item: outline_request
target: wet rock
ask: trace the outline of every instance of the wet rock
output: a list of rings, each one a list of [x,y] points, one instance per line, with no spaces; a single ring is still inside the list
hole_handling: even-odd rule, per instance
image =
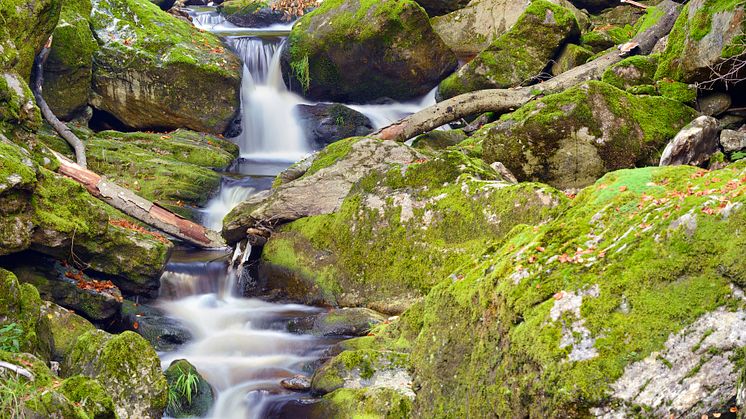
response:
[[[290,182],[303,176],[311,167],[318,154],[319,153],[312,153],[312,154],[300,161],[295,163],[278,174],[274,182],[273,186],[278,186]]]
[[[164,12],[147,0],[92,0],[93,10],[90,21],[100,48],[94,55],[93,87],[92,106],[111,114],[128,127],[139,129],[165,129],[188,128],[197,131],[219,134],[225,131],[239,106],[241,67],[239,59],[213,35],[199,31],[190,24]]]
[[[694,110],[678,102],[657,96],[635,96],[602,82],[592,81],[574,87],[558,94],[548,96],[529,104],[491,124],[486,125],[472,136],[471,141],[481,142],[484,160],[489,163],[499,161],[520,181],[541,181],[561,189],[584,187],[594,182],[606,173],[617,169],[657,163],[657,154],[679,130],[696,115]]]
[[[702,114],[716,117],[726,112],[731,106],[732,101],[730,95],[720,92],[713,92],[698,99],[697,103],[698,109]]]
[[[721,132],[720,137],[720,144],[725,152],[732,152],[741,150],[746,149],[746,131],[739,131],[726,129]]]
[[[364,336],[370,331],[372,327],[386,321],[386,317],[372,310],[364,308],[345,308],[338,309],[312,317],[290,321],[288,328],[291,332],[309,334],[320,336]]]
[[[570,10],[543,0],[531,2],[514,26],[509,31],[498,38],[475,58],[439,84],[437,98],[441,100],[472,91],[483,89],[515,87],[528,82],[539,75],[549,62],[568,40],[579,36],[580,32],[577,21]]]
[[[289,20],[283,11],[273,9],[272,6],[273,1],[263,0],[228,0],[221,4],[218,8],[219,13],[225,17],[227,21],[237,26],[244,27],[260,28],[270,26],[274,24],[287,23]]]
[[[311,382],[307,376],[301,375],[296,375],[289,378],[282,379],[280,382],[281,386],[289,390],[298,391],[308,391],[311,387]]]
[[[141,335],[158,351],[172,351],[177,347],[187,342],[192,339],[192,335],[187,328],[178,321],[172,318],[167,317],[162,311],[154,307],[135,303],[126,299],[122,304],[121,315],[121,328],[125,330],[131,330]]]
[[[312,141],[319,149],[337,141],[345,138],[368,135],[374,130],[371,120],[363,114],[341,104],[321,104],[312,105],[297,105],[295,111],[299,118],[299,123],[308,141]]]
[[[389,0],[363,3],[353,0],[326,0],[315,10],[299,19],[293,27],[282,56],[283,74],[290,87],[311,99],[344,102],[365,102],[384,97],[400,100],[411,99],[425,94],[457,66],[456,57],[431,28],[427,15],[413,0]]]
[[[112,335],[100,330],[93,330],[80,336],[62,366],[64,376],[81,375],[87,377],[95,378],[112,398],[117,415],[123,417],[160,417],[166,407],[168,386],[160,365],[160,361],[156,353],[147,341],[135,333],[128,331],[118,335]]]
[[[700,165],[708,161],[717,150],[719,129],[717,119],[707,116],[700,116],[685,127],[670,141],[662,153],[659,166],[679,165]]]
[[[166,370],[165,375],[168,382],[169,392],[176,396],[169,402],[166,412],[167,415],[175,418],[198,417],[204,417],[209,412],[215,401],[215,392],[211,385],[202,377],[194,366],[184,359],[180,359],[172,362]],[[192,377],[197,380],[194,389],[185,390],[183,386],[178,384],[180,377]],[[189,390],[189,396],[184,392]]]

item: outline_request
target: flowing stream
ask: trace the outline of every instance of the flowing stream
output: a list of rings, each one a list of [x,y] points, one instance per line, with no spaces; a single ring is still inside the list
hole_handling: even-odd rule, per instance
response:
[[[249,248],[244,252],[202,252],[183,250],[175,252],[162,278],[161,295],[155,304],[169,316],[178,319],[192,332],[194,339],[177,350],[160,354],[164,369],[175,359],[188,359],[215,388],[217,399],[210,417],[223,419],[234,418],[303,417],[304,406],[313,401],[307,394],[292,392],[281,387],[280,379],[298,374],[311,375],[323,351],[338,340],[288,333],[287,324],[291,319],[321,313],[321,309],[301,305],[270,303],[257,299],[243,298],[237,290],[243,288],[248,269],[243,269],[251,253]],[[282,79],[279,53],[290,26],[255,29],[234,27],[208,7],[191,11],[195,25],[226,37],[226,42],[244,62],[241,96],[242,110],[241,118],[242,134],[233,140],[240,146],[240,157],[224,180],[219,193],[203,210],[203,224],[220,231],[223,217],[233,208],[256,192],[269,189],[273,178],[283,169],[312,152],[293,112],[295,105],[307,102],[287,89]],[[435,95],[431,94],[415,102],[350,106],[369,117],[377,129],[433,103]]]

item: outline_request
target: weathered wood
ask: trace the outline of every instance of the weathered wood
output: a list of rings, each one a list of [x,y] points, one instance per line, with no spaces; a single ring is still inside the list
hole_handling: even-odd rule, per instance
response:
[[[441,126],[467,116],[485,112],[506,113],[524,105],[538,96],[549,94],[558,93],[585,81],[599,79],[607,68],[623,59],[623,55],[616,51],[612,51],[592,61],[561,74],[554,78],[535,85],[508,89],[490,89],[471,92],[453,97],[433,105],[375,132],[372,136],[384,140],[405,141],[423,133],[431,131]],[[651,27],[630,41],[639,44],[635,51],[641,54],[649,54],[657,42],[670,32],[681,10],[681,5],[669,0],[664,0],[656,6],[663,12],[663,16]]]
[[[43,68],[51,49],[52,37],[50,37],[46,44],[35,58],[34,65],[34,81],[31,87],[38,107],[40,108],[42,115],[61,137],[67,141],[73,149],[75,153],[77,163],[83,168],[87,167],[87,162],[84,143],[63,123],[54,114],[44,99],[42,94],[43,76]]]
[[[122,187],[79,165],[56,152],[53,152],[60,163],[59,172],[81,184],[94,196],[126,214],[144,223],[170,235],[201,248],[217,248],[227,246],[219,233],[192,222],[158,205],[139,196],[132,191]]]

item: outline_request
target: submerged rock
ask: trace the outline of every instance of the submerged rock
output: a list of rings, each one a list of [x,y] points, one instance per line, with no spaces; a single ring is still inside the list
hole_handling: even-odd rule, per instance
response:
[[[281,380],[280,383],[282,387],[290,390],[297,391],[308,391],[311,387],[311,383],[308,377],[301,375],[295,375],[295,376]]]
[[[166,13],[147,0],[91,0],[94,6],[90,21],[100,48],[94,55],[93,90],[92,105],[113,115],[127,126],[137,129],[168,129],[185,128],[218,134],[226,131],[239,106],[241,67],[238,58],[213,35],[199,31],[188,23]]]
[[[388,0],[373,2],[359,2],[355,0],[326,0],[317,9],[301,18],[293,27],[282,56],[283,74],[292,89],[301,92],[310,99],[345,102],[364,102],[386,97],[398,100],[411,99],[425,94],[458,65],[455,56],[433,31],[423,10],[413,0]]]
[[[602,82],[590,81],[579,85],[558,94],[548,96],[524,106],[515,112],[502,117],[500,121],[487,125],[474,134],[473,140],[482,142],[485,162],[501,162],[521,181],[542,181],[560,189],[586,187],[608,172],[617,169],[657,163],[658,154],[678,131],[696,115],[694,110],[678,102],[657,96],[634,96]]]
[[[291,321],[288,325],[288,329],[292,332],[297,333],[310,334],[320,336],[363,336],[369,332],[375,325],[385,322],[387,318],[379,313],[369,309],[363,308],[345,308],[341,309],[336,309],[326,313],[311,317],[298,319]]]
[[[531,3],[525,10],[519,19],[509,31],[498,38],[475,58],[439,84],[437,96],[439,100],[445,99],[468,92],[482,89],[515,87],[529,82],[540,74],[554,56],[568,40],[578,37],[580,33],[577,20],[569,9],[556,5],[545,0],[539,0]]]
[[[182,324],[177,320],[169,317],[162,312],[157,308],[132,302],[124,299],[120,315],[121,328],[125,330],[131,330],[141,335],[158,351],[172,351],[177,347],[191,340],[192,336],[191,332]]]
[[[209,412],[215,401],[215,392],[211,385],[202,377],[194,366],[185,359],[180,359],[172,362],[166,370],[165,375],[168,382],[169,390],[169,402],[166,412],[167,415],[175,418],[198,417],[204,417]],[[184,386],[190,379],[194,381],[193,388]]]
[[[715,118],[703,115],[695,119],[681,130],[666,146],[661,156],[659,166],[678,165],[692,165],[697,166],[709,161],[710,157],[717,151],[719,132],[719,126],[718,122]]]
[[[341,104],[329,104],[321,103],[314,105],[297,105],[295,111],[299,118],[299,124],[307,139],[320,149],[336,141],[351,137],[365,136],[374,130],[371,120],[361,113]]]

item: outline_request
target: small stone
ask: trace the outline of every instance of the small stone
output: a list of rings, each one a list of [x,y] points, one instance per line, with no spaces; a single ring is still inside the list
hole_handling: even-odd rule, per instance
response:
[[[700,116],[685,127],[668,143],[662,154],[659,165],[661,166],[678,165],[700,165],[708,161],[711,156],[717,151],[718,127],[718,122],[715,118],[708,116]]]
[[[713,116],[717,116],[727,111],[731,105],[731,99],[728,94],[720,92],[715,92],[698,100],[698,107],[700,112],[705,115]]]
[[[280,381],[281,386],[286,389],[296,391],[306,391],[310,389],[311,383],[308,377],[299,374],[289,378],[286,378]]]
[[[720,143],[722,147],[725,152],[732,152],[741,150],[746,148],[746,131],[738,130],[740,131],[730,130],[722,130],[720,137]]]

